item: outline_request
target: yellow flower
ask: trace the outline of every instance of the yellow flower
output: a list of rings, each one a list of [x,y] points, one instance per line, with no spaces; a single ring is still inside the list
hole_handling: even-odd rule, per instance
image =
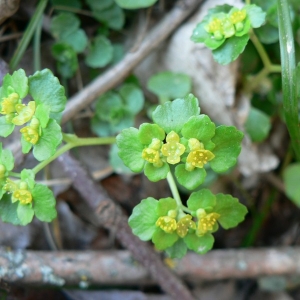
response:
[[[155,138],[154,138],[148,148],[143,149],[142,154],[142,158],[147,161],[151,163],[156,167],[161,167],[163,164],[162,159],[161,161],[159,149],[160,149],[162,143],[159,139]]]
[[[193,138],[189,139],[189,147],[191,151],[188,156],[186,160],[186,170],[191,171],[195,169],[193,168],[203,168],[206,163],[214,158],[215,156],[211,151],[207,150],[205,150],[203,144],[198,141],[197,139]]]
[[[17,114],[17,116],[12,119],[12,123],[16,125],[22,125],[31,120],[35,112],[36,104],[35,106],[35,101],[30,101],[27,106],[24,104],[17,104],[15,107]]]
[[[39,129],[39,121],[37,118],[33,118],[29,126],[27,126],[23,127],[20,131],[26,141],[32,144],[36,144],[38,141],[40,136]]]
[[[240,11],[235,11],[231,13],[230,18],[230,22],[231,20],[232,24],[236,24],[245,20],[246,16],[246,11],[244,10],[238,10]]]
[[[15,107],[19,100],[19,95],[16,93],[11,93],[7,98],[3,98],[3,100],[1,104],[2,109],[1,109],[0,113],[5,115],[10,114],[16,112],[16,111]]]
[[[180,156],[184,153],[185,149],[185,146],[179,143],[180,139],[178,134],[176,132],[172,131],[167,135],[166,140],[167,143],[162,146],[161,151],[163,155],[167,157],[167,162],[170,164],[175,164],[179,162],[180,162]]]
[[[163,217],[159,217],[159,218],[156,222],[156,226],[161,228],[161,229],[167,233],[173,233],[177,228],[176,220],[174,218],[167,216],[161,216]]]
[[[197,214],[199,218],[198,224],[197,228],[196,233],[198,236],[202,236],[209,232],[213,231],[216,223],[218,219],[221,216],[217,213],[211,213],[207,214],[204,210],[199,214]]]
[[[12,196],[14,200],[11,200],[14,202],[18,200],[19,200],[21,204],[28,204],[32,202],[32,195],[28,190],[24,189],[19,189],[15,191],[14,191]]]
[[[192,220],[192,216],[190,215],[185,215],[184,217],[180,219],[177,223],[177,229],[176,231],[178,235],[182,238],[187,234],[189,229],[196,229],[196,225],[194,221]]]

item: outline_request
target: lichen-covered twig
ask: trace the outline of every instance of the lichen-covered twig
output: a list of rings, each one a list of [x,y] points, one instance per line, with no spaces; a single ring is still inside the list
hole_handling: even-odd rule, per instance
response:
[[[150,278],[149,270],[134,261],[132,254],[128,251],[58,251],[52,252],[43,251],[9,250],[5,248],[0,248],[0,278],[5,282],[25,285],[84,286],[130,286],[153,284],[157,278]],[[174,271],[190,283],[206,280],[217,280],[233,278],[255,278],[263,276],[300,275],[300,247],[281,247],[277,248],[225,250],[214,250],[202,256],[190,252],[181,260],[174,260]]]
[[[100,185],[95,182],[84,168],[80,164],[77,160],[73,158],[67,153],[58,158],[62,166],[73,182],[73,187],[77,190],[88,205],[89,212],[87,217],[94,223],[114,232],[120,243],[132,253],[133,258],[143,265],[149,272],[154,280],[160,285],[162,289],[175,299],[183,299],[188,300],[193,298],[186,286],[181,281],[167,266],[163,264],[160,258],[150,245],[142,241],[132,234],[131,230],[127,222],[127,217],[123,212],[120,206],[114,203]]]

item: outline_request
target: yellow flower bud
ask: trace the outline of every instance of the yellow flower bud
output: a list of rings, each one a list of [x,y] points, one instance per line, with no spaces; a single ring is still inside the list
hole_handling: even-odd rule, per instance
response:
[[[199,219],[197,228],[196,233],[198,236],[202,236],[209,232],[213,231],[215,225],[220,216],[219,214],[215,213],[208,213],[210,214],[203,213]]]
[[[179,143],[180,139],[178,134],[176,132],[172,131],[167,135],[166,140],[167,143],[162,146],[161,151],[163,155],[167,157],[167,162],[171,164],[175,164],[179,162],[180,162],[180,157],[185,151],[185,146]]]
[[[177,228],[176,220],[174,218],[167,216],[161,216],[156,222],[156,226],[161,228],[161,229],[167,233],[173,233]]]
[[[0,113],[5,115],[10,114],[16,112],[16,111],[15,107],[19,100],[19,95],[16,93],[11,93],[7,98],[3,98],[3,100],[1,104],[2,109],[1,109]]]

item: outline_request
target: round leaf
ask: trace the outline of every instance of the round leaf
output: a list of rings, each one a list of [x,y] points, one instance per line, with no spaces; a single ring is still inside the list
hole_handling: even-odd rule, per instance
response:
[[[224,172],[236,164],[238,156],[241,150],[241,142],[243,138],[243,133],[232,126],[225,126],[223,125],[216,128],[215,135],[211,141],[216,145],[213,151],[215,158],[209,162],[211,167],[215,172],[220,173]]]
[[[164,129],[166,133],[173,131],[179,133],[184,125],[190,117],[194,116],[199,115],[200,111],[198,99],[191,94],[183,99],[177,99],[171,102],[167,102],[162,105],[159,105],[155,110],[152,115],[154,122]]]
[[[132,128],[124,129],[116,138],[116,142],[119,149],[119,153],[118,153],[120,157],[123,161],[126,166],[130,168],[134,172],[142,172],[145,162],[145,161],[142,157],[142,153],[144,146],[140,142],[138,136],[139,131],[135,128],[131,127]]]
[[[238,199],[231,196],[232,195],[217,194],[216,197],[216,204],[213,210],[216,213],[220,214],[218,221],[223,228],[226,229],[230,228],[235,227],[241,222],[244,220],[245,216],[247,213],[247,208],[243,205],[239,203]]]
[[[94,39],[94,40],[89,50],[85,60],[86,64],[90,67],[95,68],[103,67],[107,65],[112,60],[113,54],[113,48],[110,41],[104,36],[99,36]]]
[[[168,173],[170,170],[169,165],[166,163],[164,163],[162,167],[158,168],[153,166],[153,164],[147,162],[145,165],[144,172],[148,179],[153,182],[157,182],[158,181],[166,178]]]
[[[2,116],[4,117],[0,117],[0,136],[5,137],[9,136],[13,131],[15,127],[15,126],[16,125],[7,123],[6,118],[6,116]]]
[[[194,233],[189,233],[184,239],[184,241],[188,248],[194,251],[199,254],[204,254],[208,252],[208,251],[212,249],[214,242],[214,238],[211,234],[207,234],[203,236],[199,237]]]
[[[194,138],[198,139],[201,142],[205,141],[209,141],[215,134],[215,125],[210,119],[207,115],[201,114],[203,115],[195,116],[191,117],[188,121],[183,127],[182,129],[182,133],[183,137],[187,139]]]
[[[18,206],[18,202],[11,203],[11,196],[5,193],[0,201],[0,216],[3,222],[12,223],[10,224],[17,225],[21,225],[21,221],[18,216],[17,211]]]
[[[8,74],[5,75],[3,79],[3,96],[5,97],[9,95],[8,87],[11,87],[20,97],[22,100],[28,93],[28,79],[24,70],[22,69],[18,69],[20,70],[14,71],[12,75]]]
[[[152,237],[152,241],[155,245],[155,247],[159,250],[164,250],[167,248],[171,247],[178,239],[179,238],[177,234],[175,233],[167,233],[162,230],[159,228],[157,228]]]
[[[186,96],[191,90],[191,79],[188,75],[180,73],[174,73],[170,71],[167,71],[156,74],[150,78],[147,84],[148,89],[159,97],[164,97],[170,99],[181,98]]]
[[[150,145],[150,142],[151,144],[153,138],[156,138],[162,141],[165,137],[165,133],[163,129],[156,124],[142,123],[139,128],[139,132],[138,136],[141,143],[145,145]]]
[[[127,9],[136,9],[149,7],[153,5],[153,4],[157,2],[157,0],[115,0],[118,5],[122,8]]]
[[[192,190],[196,188],[203,183],[206,177],[206,172],[204,168],[196,168],[192,171],[187,171],[184,164],[180,164],[176,166],[175,171],[175,176],[179,184],[190,190]]]
[[[26,205],[24,205],[19,202],[18,203],[17,210],[17,214],[20,221],[20,224],[25,226],[25,225],[29,224],[32,220],[34,215],[34,212],[32,208],[32,204],[31,203]]]
[[[253,28],[257,28],[261,26],[261,25],[265,23],[266,14],[260,7],[253,4],[254,5],[245,5],[244,8],[245,9],[247,13],[247,17],[250,19],[251,25]]]
[[[127,109],[131,114],[135,115],[141,111],[144,105],[144,96],[142,90],[137,87],[136,85],[132,84],[124,84],[119,91],[119,93],[123,100]]]
[[[169,197],[168,198],[164,198],[160,199],[159,200],[157,208],[157,212],[158,216],[167,216],[170,209],[171,210],[175,210],[177,207],[176,201],[173,198]]]
[[[248,117],[245,124],[245,128],[247,132],[250,136],[252,141],[255,142],[261,142],[268,137],[271,126],[270,118],[268,115],[261,111],[257,109],[252,107],[250,110]]]
[[[41,184],[36,184],[33,190],[32,189],[33,202],[34,206],[33,207],[35,215],[38,219],[44,222],[50,222],[54,219],[56,218],[57,214],[55,206],[56,202],[53,193],[50,189],[45,186]]]
[[[146,198],[148,199],[143,199],[134,209],[128,221],[130,227],[131,227],[134,234],[144,241],[150,240],[152,238],[153,234],[157,228],[155,224],[159,217],[156,212],[158,201],[151,197]]]
[[[200,208],[205,209],[214,207],[216,203],[216,197],[210,190],[206,189],[202,189],[200,190],[192,193],[189,198],[187,202],[188,208],[192,210],[192,211],[196,211]]]
[[[284,170],[283,177],[284,182],[285,186],[285,191],[287,196],[299,207],[300,207],[300,186],[299,182],[300,172],[300,163],[293,163],[295,164],[291,164]]]
[[[226,65],[232,62],[237,59],[239,55],[243,52],[248,42],[249,38],[249,34],[246,34],[242,36],[241,37],[233,36],[226,40],[222,46],[212,51],[214,59],[219,63],[222,65]]]
[[[186,255],[187,251],[187,247],[183,239],[179,239],[170,247],[165,250],[167,254],[170,258],[175,258],[180,259],[184,257]]]

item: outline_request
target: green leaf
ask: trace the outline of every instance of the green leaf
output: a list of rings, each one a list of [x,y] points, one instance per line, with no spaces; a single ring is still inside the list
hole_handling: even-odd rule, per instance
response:
[[[35,184],[35,176],[34,172],[30,169],[23,169],[21,173],[21,180],[26,181],[28,185],[29,189],[33,189]]]
[[[78,17],[74,14],[72,13],[62,12],[55,16],[51,19],[50,28],[50,30],[53,36],[57,39],[63,41],[65,37],[66,37],[74,32],[78,29],[80,25],[80,21]]]
[[[175,210],[177,207],[176,201],[173,198],[169,197],[167,198],[163,198],[159,199],[159,201],[157,207],[157,212],[158,216],[167,216],[169,211],[171,210]]]
[[[255,108],[251,107],[248,117],[245,123],[245,128],[247,132],[250,136],[252,141],[255,142],[261,142],[268,137],[271,127],[271,123],[270,118],[268,115],[261,111]]]
[[[31,149],[33,145],[25,140],[22,134],[21,138],[22,152],[22,153],[26,154],[29,153],[29,152]]]
[[[110,28],[117,30],[122,29],[124,25],[125,21],[125,16],[123,11],[117,4],[113,3],[113,5],[103,10],[93,10],[93,15],[98,21],[102,22]]]
[[[34,212],[32,208],[32,204],[31,203],[26,205],[22,204],[19,201],[18,203],[17,210],[17,214],[20,221],[20,224],[24,226],[28,224],[32,221],[34,214]]]
[[[0,136],[5,137],[9,136],[13,131],[15,127],[15,126],[16,125],[7,123],[6,118],[6,116],[2,116],[4,117],[0,117]]]
[[[54,119],[50,119],[48,123],[46,128],[42,129],[42,133],[38,141],[33,147],[33,154],[36,159],[40,161],[42,161],[50,157],[51,156],[56,152],[56,148],[60,145],[62,141],[62,137],[61,128]]]
[[[214,207],[216,203],[216,196],[208,189],[202,189],[200,190],[192,193],[189,198],[187,202],[188,208],[192,210],[192,211],[196,211],[200,208],[205,209],[210,209]]]
[[[38,219],[44,222],[50,222],[54,219],[56,218],[57,214],[55,206],[56,202],[53,193],[50,189],[45,186],[41,184],[36,184],[33,190],[32,189],[33,203],[34,204],[33,208],[35,215]]]
[[[91,10],[96,11],[101,11],[106,9],[110,7],[114,4],[114,0],[103,0],[99,1],[91,0],[86,0],[86,3],[90,6]]]
[[[151,6],[157,2],[159,0],[115,0],[115,1],[121,8],[126,9],[133,9],[146,8]]]
[[[215,125],[210,119],[207,115],[202,114],[200,115],[191,117],[188,121],[183,127],[181,132],[184,138],[188,139],[192,138],[196,138],[197,139],[201,142],[209,141],[215,134]]]
[[[18,202],[12,203],[11,200],[11,196],[5,193],[0,201],[0,216],[3,222],[5,222],[10,223],[14,225],[21,225],[21,221],[18,216],[17,212]]]
[[[233,36],[226,40],[223,45],[216,49],[212,51],[213,56],[216,61],[222,65],[226,65],[232,62],[237,59],[239,55],[243,52],[248,42],[249,38],[249,34],[246,34],[240,37],[236,36]]]
[[[2,149],[2,144],[0,143],[1,146],[0,151],[0,163],[4,165],[7,171],[11,171],[14,167],[14,157],[11,151],[7,149]]]
[[[232,126],[226,126],[222,125],[217,127],[215,133],[216,133],[212,140],[213,143],[215,143],[215,147],[213,151],[215,158],[209,162],[211,167],[215,172],[220,173],[224,172],[235,165],[237,161],[237,158],[241,150],[241,142],[243,138],[243,133]]]
[[[66,100],[65,91],[64,87],[60,84],[58,79],[52,73],[49,69],[45,69],[41,71],[38,71],[33,75],[29,77],[29,91],[33,98],[38,104],[42,103],[50,107],[50,112],[55,113],[63,111],[65,108]]]
[[[63,40],[63,42],[69,45],[74,49],[76,53],[82,53],[85,49],[86,48],[88,43],[88,39],[86,33],[81,29],[77,29],[77,30],[67,35]]]
[[[257,28],[264,24],[265,22],[266,14],[260,7],[253,4],[251,5],[245,5],[244,8],[245,9],[247,13],[247,17],[250,19],[251,25],[253,28]]]
[[[139,132],[138,136],[141,143],[145,145],[150,145],[152,141],[153,138],[156,138],[162,141],[165,137],[165,133],[163,129],[156,124],[142,123],[139,128]]]
[[[47,126],[49,119],[50,112],[50,108],[49,106],[42,103],[38,105],[35,111],[35,116],[39,121],[42,128],[45,128]]]
[[[243,205],[239,203],[238,199],[233,197],[230,195],[221,194],[217,194],[216,197],[216,204],[213,210],[216,213],[220,214],[220,218],[218,220],[221,226],[225,229],[236,227],[239,223],[243,221],[247,212],[247,208]]]
[[[152,241],[155,245],[155,247],[159,250],[165,250],[165,249],[170,247],[177,241],[179,237],[178,237],[177,233],[167,233],[162,230],[159,228],[157,228],[152,237]]]
[[[196,168],[192,171],[187,171],[184,164],[180,164],[176,166],[175,171],[175,176],[179,184],[190,190],[192,190],[196,188],[203,183],[206,177],[206,172],[204,168]]]
[[[174,244],[170,247],[165,250],[167,254],[170,258],[175,258],[180,259],[184,257],[186,255],[187,251],[187,247],[183,239],[178,239],[175,244]]]
[[[214,242],[214,237],[210,234],[206,234],[203,236],[199,237],[194,233],[189,233],[185,238],[184,236],[184,241],[188,248],[194,251],[199,254],[204,254],[208,252],[208,251],[212,249]]]
[[[199,115],[200,111],[198,99],[191,94],[183,99],[177,99],[171,102],[167,102],[162,105],[159,105],[155,110],[152,115],[154,122],[162,128],[168,133],[172,131],[179,133],[184,125],[192,115],[193,116]]]
[[[144,172],[148,179],[153,182],[157,182],[158,181],[166,178],[168,173],[170,170],[169,165],[166,163],[164,163],[162,167],[159,168],[155,167],[151,163],[147,162],[145,165],[144,170]]]
[[[120,157],[119,158],[118,152],[119,150],[116,144],[113,144],[110,150],[109,155],[109,162],[113,169],[115,173],[120,174],[133,174],[131,170],[126,166],[124,164]]]
[[[99,98],[96,103],[96,114],[99,118],[99,119],[110,122],[113,121],[116,123],[120,121],[123,117],[124,111],[123,103],[121,97],[116,93],[111,91],[107,93],[106,93]]]
[[[176,73],[169,71],[164,71],[166,72],[161,72],[154,75],[148,80],[147,85],[148,89],[159,97],[164,97],[169,99],[182,98],[186,96],[191,90],[191,86],[192,84],[191,79],[188,75],[181,73]]]
[[[285,188],[286,195],[299,207],[300,207],[300,186],[299,182],[300,172],[300,163],[295,163],[291,164],[284,170],[283,177]]]
[[[148,199],[143,199],[134,209],[128,221],[129,225],[132,229],[133,233],[141,239],[141,240],[146,241],[151,239],[157,227],[155,224],[158,218],[158,216],[156,212],[158,201],[151,197],[146,198]]]
[[[138,136],[139,131],[135,128],[131,127],[132,128],[124,129],[116,138],[116,142],[119,149],[119,153],[118,153],[120,157],[123,161],[126,166],[130,168],[134,172],[142,172],[145,162],[145,161],[142,157],[142,153],[144,146],[140,142]]]
[[[256,29],[255,32],[255,33],[261,42],[265,44],[271,44],[277,42],[279,39],[279,33],[278,28],[275,27],[267,23],[261,27]]]
[[[7,87],[11,87],[20,97],[22,99],[27,96],[28,92],[28,79],[23,69],[18,69],[20,70],[14,71],[12,75],[8,74],[5,75],[3,79],[3,94],[6,98],[10,93]]]
[[[60,75],[65,78],[72,78],[75,74],[78,68],[78,60],[77,55],[73,47],[66,43],[62,42],[53,45],[51,51],[53,56],[57,61],[57,69]]]
[[[135,115],[141,111],[144,105],[144,96],[142,90],[135,85],[133,84],[124,84],[119,91],[120,96],[122,97],[126,107],[128,111],[134,115]]]
[[[103,67],[110,63],[112,59],[113,55],[113,48],[110,41],[104,36],[97,36],[94,40],[89,50],[85,60],[86,64],[90,67],[95,68]]]
[[[80,0],[52,0],[52,5],[57,6],[67,6],[80,9],[82,7],[81,2]]]

